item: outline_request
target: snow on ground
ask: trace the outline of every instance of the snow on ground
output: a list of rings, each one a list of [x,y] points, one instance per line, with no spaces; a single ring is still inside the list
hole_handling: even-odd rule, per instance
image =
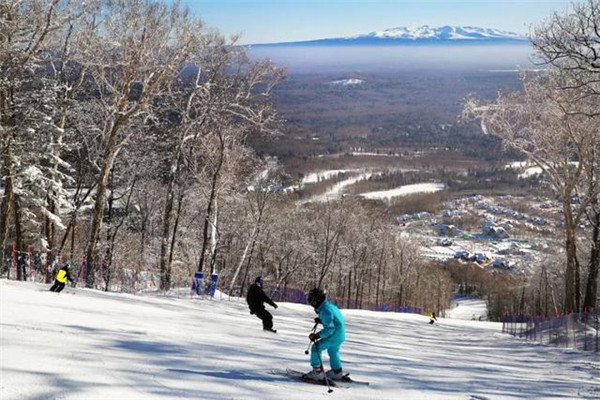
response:
[[[345,188],[358,182],[369,179],[373,175],[377,176],[383,174],[385,171],[367,172],[359,172],[359,169],[342,169],[338,170],[327,170],[310,173],[302,179],[301,184],[313,183],[334,178],[343,173],[358,173],[358,174],[335,183],[326,193],[314,196],[303,202],[323,202],[334,199],[338,199],[343,196]],[[426,193],[439,191],[444,189],[446,185],[439,183],[420,183],[418,184],[406,185],[394,189],[382,191],[363,193],[358,195],[366,198],[375,199],[388,199],[398,196],[403,196],[418,193]],[[415,171],[415,169],[394,169],[402,172]]]
[[[421,251],[424,256],[440,260],[444,260],[453,259],[456,252],[453,248],[441,246],[421,246]]]
[[[323,180],[331,179],[342,173],[358,171],[354,169],[339,169],[337,170],[327,170],[316,172],[311,173],[306,176],[301,180],[301,184],[312,183],[316,183]]]
[[[452,301],[452,308],[446,311],[445,316],[452,319],[471,320],[487,320],[487,306],[484,300],[473,298],[457,298]]]
[[[507,169],[514,169],[522,171],[518,175],[518,177],[523,179],[528,178],[532,176],[537,175],[542,173],[542,168],[539,167],[528,161],[515,161],[517,162],[512,162],[504,166]]]
[[[530,162],[528,161],[515,161],[505,165],[505,169],[510,169],[508,168],[516,169],[520,169],[528,167],[530,164]]]
[[[364,83],[364,81],[360,79],[350,78],[348,79],[347,79],[331,81],[331,84],[345,86],[359,85]]]
[[[506,165],[505,164],[505,168],[509,168],[513,169],[520,170],[518,177],[523,179],[542,174],[543,169],[532,162],[526,161],[519,161],[517,162],[513,162]],[[577,161],[568,162],[575,167],[579,166]]]
[[[356,379],[370,381],[371,387],[336,388],[329,396],[325,387],[311,385],[268,374],[270,368],[309,369],[308,358],[304,353],[315,313],[306,305],[283,303],[274,312],[277,335],[262,332],[259,319],[250,315],[244,302],[138,296],[69,288],[63,294],[49,293],[46,285],[0,280],[0,396],[3,400],[22,399],[326,399],[566,399],[600,397],[599,363],[597,354],[572,351],[528,343],[501,333],[499,323],[440,318],[436,325],[428,325],[426,316],[343,310],[347,325],[347,340],[341,350],[344,367]]]
[[[394,189],[382,191],[363,193],[360,196],[370,199],[388,199],[399,196],[404,196],[417,193],[430,193],[439,191],[444,189],[445,185],[441,183],[419,183],[417,184],[405,185]]]
[[[538,175],[542,173],[542,168],[538,167],[528,167],[530,168],[526,168],[523,172],[518,175],[518,177],[523,179],[531,177],[535,175]]]
[[[400,157],[403,155],[396,153],[391,154],[387,153],[365,152],[362,152],[357,151],[349,153],[354,156],[372,156],[391,157]]]
[[[330,190],[323,194],[315,196],[307,201],[314,202],[325,202],[329,200],[341,198],[345,188],[360,181],[369,179],[374,173],[369,172],[367,173],[362,173],[354,177],[346,179],[336,183]],[[381,172],[376,173],[381,175]]]

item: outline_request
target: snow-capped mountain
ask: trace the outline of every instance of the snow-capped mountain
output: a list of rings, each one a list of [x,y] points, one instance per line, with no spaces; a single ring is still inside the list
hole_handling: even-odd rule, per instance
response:
[[[399,40],[410,40],[414,41],[425,40],[448,41],[475,40],[517,40],[522,41],[528,39],[517,33],[485,28],[465,26],[459,27],[452,26],[432,27],[426,25],[418,27],[403,27],[393,28],[362,35],[358,35],[346,38],[349,40],[365,38],[390,39]]]
[[[432,27],[425,25],[418,27],[400,27],[346,37],[331,38],[294,42],[262,44],[266,45],[370,45],[411,44],[429,44],[442,43],[447,44],[451,43],[462,44],[472,43],[476,44],[493,43],[527,43],[528,38],[518,33],[504,31],[495,29],[465,26],[452,26]]]

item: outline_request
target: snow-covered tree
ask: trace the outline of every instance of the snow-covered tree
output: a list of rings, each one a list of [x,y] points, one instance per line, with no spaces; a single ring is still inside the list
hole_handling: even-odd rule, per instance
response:
[[[573,4],[572,11],[566,14],[555,13],[553,17],[536,27],[532,42],[541,63],[550,66],[569,78],[561,87],[564,91],[574,91],[579,93],[582,98],[591,97],[596,105],[595,109],[587,111],[590,118],[597,120],[600,112],[600,2],[593,0],[588,0]],[[594,156],[591,163],[586,166],[586,178],[580,188],[579,193],[581,197],[589,197],[591,200],[588,219],[592,225],[591,250],[588,265],[588,276],[585,292],[583,307],[588,308],[595,308],[600,262],[600,237],[599,232],[600,214],[600,190],[598,165],[600,157],[600,128],[596,136],[597,140],[593,146]]]
[[[531,41],[539,62],[563,77],[558,87],[566,92],[575,93],[580,101],[593,103],[590,109],[577,109],[573,112],[583,113],[591,118],[598,127],[600,111],[600,3],[596,0],[585,0],[574,4],[566,13],[558,12],[535,28]],[[592,156],[584,167],[586,176],[578,188],[578,197],[590,199],[587,219],[592,224],[591,247],[583,307],[593,309],[595,305],[600,265],[599,216],[600,189],[598,164],[600,164],[600,129],[596,129],[596,140],[592,145]]]
[[[567,12],[555,12],[553,16],[535,27],[531,42],[540,64],[556,70],[571,78],[561,83],[563,89],[578,91],[585,95],[600,96],[600,3],[596,0],[584,0],[579,3],[574,3]],[[591,115],[600,113],[598,109],[590,112]]]
[[[597,144],[598,120],[590,116],[598,106],[594,98],[581,99],[577,92],[560,90],[565,83],[565,77],[552,72],[548,72],[539,76],[522,78],[523,92],[509,93],[501,93],[493,104],[483,104],[473,98],[467,98],[463,112],[464,117],[474,116],[480,120],[485,133],[499,137],[505,145],[520,152],[544,171],[554,189],[561,199],[564,220],[565,246],[567,258],[566,269],[565,312],[579,310],[581,294],[576,244],[576,230],[592,197],[584,197],[582,206],[574,210],[572,199],[577,193],[577,188],[584,178],[586,169],[594,158],[594,145]]]
[[[119,154],[132,135],[144,121],[143,117],[148,115],[149,104],[166,92],[170,84],[185,67],[191,53],[197,50],[202,29],[201,24],[176,4],[170,5],[140,0],[102,2],[95,14],[87,20],[90,33],[86,50],[79,56],[91,61],[89,71],[90,92],[97,94],[90,100],[98,103],[102,112],[102,124],[97,127],[102,134],[103,152],[96,188],[94,210],[86,254],[86,282],[89,287],[94,284],[93,264],[97,256],[97,245],[99,241],[110,173]]]
[[[65,94],[69,91],[67,79],[59,79],[57,72],[64,69],[53,62],[55,57],[61,58],[66,53],[73,26],[86,10],[82,1],[40,0],[7,0],[0,3],[0,133],[2,141],[2,177],[4,185],[4,195],[0,212],[0,246],[5,245],[11,211],[13,216],[17,251],[24,251],[22,223],[37,225],[45,218],[45,238],[38,238],[32,229],[27,229],[30,235],[35,235],[46,247],[54,238],[54,227],[61,225],[59,213],[67,201],[63,185],[67,179],[68,165],[62,158],[66,111]],[[18,279],[24,278],[22,264],[18,270]]]

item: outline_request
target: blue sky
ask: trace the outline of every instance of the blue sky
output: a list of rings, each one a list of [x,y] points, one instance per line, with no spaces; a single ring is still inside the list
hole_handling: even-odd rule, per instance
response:
[[[184,4],[189,6],[210,26],[216,28],[224,34],[242,33],[241,43],[262,43],[317,39],[321,38],[346,36],[401,26],[420,26],[465,25],[499,29],[528,34],[531,26],[550,16],[553,11],[566,12],[570,0],[365,0],[361,1],[345,0],[179,0]]]

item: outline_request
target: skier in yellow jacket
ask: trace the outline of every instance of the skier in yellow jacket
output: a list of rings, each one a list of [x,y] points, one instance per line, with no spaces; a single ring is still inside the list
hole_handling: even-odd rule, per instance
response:
[[[69,272],[69,266],[70,265],[66,264],[57,272],[54,285],[50,289],[50,291],[60,293],[64,288],[67,280],[70,282],[74,282]]]
[[[430,324],[434,324],[435,321],[437,321],[437,318],[434,312],[432,312],[429,317],[429,322]]]

